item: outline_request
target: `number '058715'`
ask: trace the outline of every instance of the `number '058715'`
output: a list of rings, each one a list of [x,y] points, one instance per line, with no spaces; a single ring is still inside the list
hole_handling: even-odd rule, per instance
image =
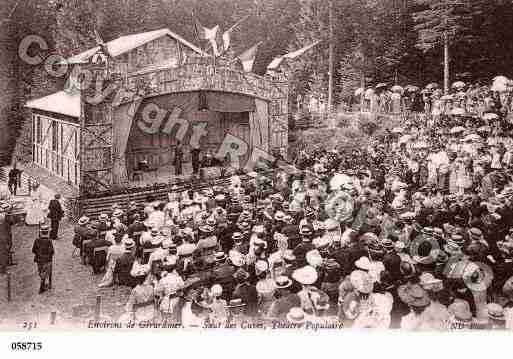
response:
[[[11,345],[11,350],[16,351],[38,351],[42,349],[42,342],[12,342]]]

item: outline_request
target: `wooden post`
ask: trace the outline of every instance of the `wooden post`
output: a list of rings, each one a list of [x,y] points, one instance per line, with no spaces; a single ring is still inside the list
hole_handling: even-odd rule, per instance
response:
[[[11,302],[11,275],[8,271],[7,276],[7,301],[10,302]]]
[[[444,32],[443,36],[444,46],[444,94],[448,94],[450,77],[449,70],[450,57],[449,52],[449,40],[447,32]]]
[[[95,314],[95,320],[97,320],[97,322],[100,318],[101,310],[101,305],[102,299],[101,295],[97,295],[96,297]]]
[[[51,325],[55,325],[56,319],[56,315],[57,315],[56,311],[52,311],[50,314],[50,323]]]
[[[328,83],[328,94],[327,113],[330,114],[333,108],[333,88],[334,66],[334,45],[333,12],[333,4],[332,0],[330,0],[329,3],[329,65],[328,76],[329,74]]]

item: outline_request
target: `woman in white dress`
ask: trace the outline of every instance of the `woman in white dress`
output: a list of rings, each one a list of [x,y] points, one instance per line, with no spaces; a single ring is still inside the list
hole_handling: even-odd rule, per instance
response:
[[[45,213],[43,199],[39,184],[35,183],[33,186],[30,203],[27,209],[27,213],[25,221],[27,225],[38,225],[45,222],[45,217],[46,219]]]

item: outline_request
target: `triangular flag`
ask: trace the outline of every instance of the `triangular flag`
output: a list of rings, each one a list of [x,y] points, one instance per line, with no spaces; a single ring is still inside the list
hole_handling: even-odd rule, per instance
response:
[[[282,63],[284,59],[284,57],[282,56],[278,57],[277,57],[272,60],[267,67],[267,70],[277,70]]]
[[[304,47],[300,49],[275,58],[271,61],[267,67],[268,72],[269,71],[278,71],[279,67],[283,64],[284,64],[284,60],[289,59],[294,59],[300,56],[313,47],[317,45],[321,41],[318,41],[310,45]]]
[[[246,16],[238,21],[232,26],[222,34],[223,46],[224,51],[227,51],[230,45],[231,39],[231,32],[240,24],[245,20],[251,16],[249,15]]]
[[[200,40],[208,40],[211,45],[213,49],[214,56],[219,56],[220,52],[218,46],[221,42],[219,38],[219,26],[217,25],[212,28],[207,28],[202,25],[197,21],[195,21],[195,27],[197,35]]]
[[[285,58],[292,59],[296,58],[300,56],[310,49],[317,45],[321,41],[316,41],[316,42],[310,45],[304,47],[300,49],[293,52],[288,53],[284,55]]]
[[[238,58],[241,62],[244,70],[246,72],[251,72],[253,67],[254,62],[255,60],[258,47],[260,44],[260,42],[248,49],[239,55]]]

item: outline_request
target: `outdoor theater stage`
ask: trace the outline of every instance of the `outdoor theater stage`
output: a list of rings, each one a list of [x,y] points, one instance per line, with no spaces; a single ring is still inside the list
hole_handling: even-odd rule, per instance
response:
[[[80,74],[85,73],[90,77],[91,86],[81,86],[78,91],[71,91],[67,88],[39,99],[29,101],[26,106],[31,110],[31,118],[24,126],[23,134],[32,145],[32,158],[25,160],[78,190],[80,200],[129,188],[189,181],[191,173],[191,149],[200,147],[200,162],[207,153],[224,160],[229,158],[231,167],[244,168],[253,162],[246,162],[256,154],[277,154],[287,159],[288,141],[288,81],[277,75],[260,75],[245,71],[234,61],[219,59],[214,62],[210,56],[166,28],[145,33],[124,36],[106,43],[109,57],[100,46],[74,56],[67,61],[73,66],[68,77],[68,85],[77,82]],[[183,148],[183,176],[176,176],[173,165],[178,144]],[[204,180],[209,181],[222,176],[219,169],[204,171]],[[145,163],[151,171],[141,171],[141,162]],[[237,151],[227,151],[228,147]]]

